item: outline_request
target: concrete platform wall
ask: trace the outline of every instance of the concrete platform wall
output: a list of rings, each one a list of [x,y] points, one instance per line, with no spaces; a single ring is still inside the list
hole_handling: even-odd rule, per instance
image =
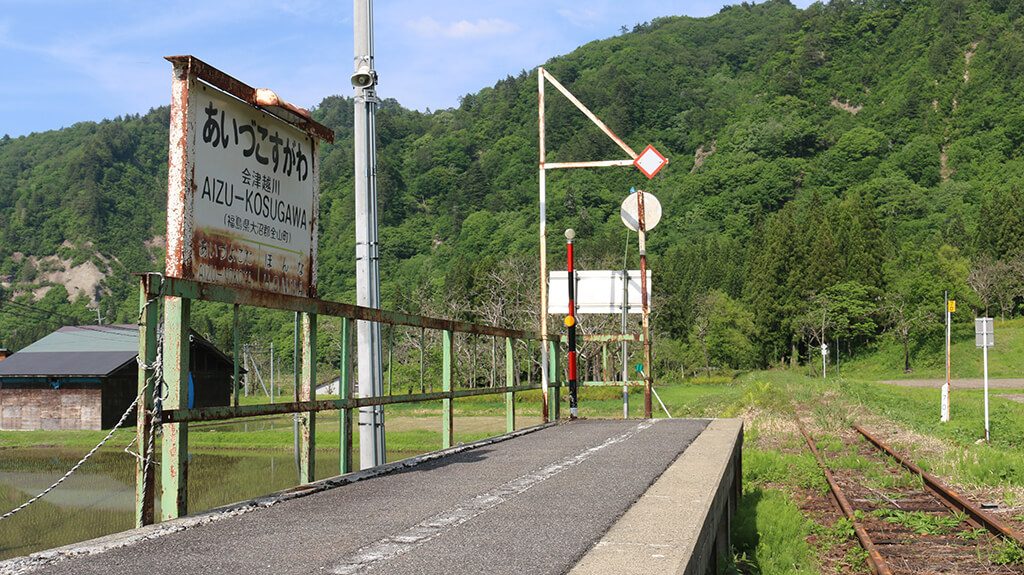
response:
[[[696,575],[714,574],[730,551],[732,521],[742,492],[741,456],[743,433],[742,420],[734,419],[713,420],[701,434],[581,560],[570,573],[574,575],[634,574],[639,575],[677,574]]]

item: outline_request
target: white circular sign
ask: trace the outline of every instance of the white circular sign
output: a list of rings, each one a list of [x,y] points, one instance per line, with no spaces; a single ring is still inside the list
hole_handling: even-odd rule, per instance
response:
[[[620,212],[620,216],[623,223],[632,231],[639,231],[638,212],[638,193],[630,193],[622,202]],[[660,203],[654,195],[648,192],[644,192],[644,200],[645,230],[650,231],[659,223],[662,216],[662,208]]]

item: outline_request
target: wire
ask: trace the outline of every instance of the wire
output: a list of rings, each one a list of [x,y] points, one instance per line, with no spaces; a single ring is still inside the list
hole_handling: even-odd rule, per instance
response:
[[[136,331],[130,327],[116,327],[119,331],[114,331],[110,330],[110,325],[99,326],[97,325],[70,325],[84,331],[89,331],[89,334],[74,334],[77,336],[87,338],[93,340],[100,340],[108,342],[113,342],[124,343],[126,338],[138,338]],[[13,316],[32,321],[52,321],[52,318],[41,317],[25,311],[15,308],[0,306],[0,313],[7,313]],[[63,327],[69,327],[69,325],[60,325]],[[109,338],[101,337],[104,336],[113,336]]]
[[[3,303],[7,305],[12,305],[52,317],[62,317],[65,321],[69,321],[74,325],[78,325],[79,321],[76,317],[63,314],[55,310],[51,310],[11,300]]]

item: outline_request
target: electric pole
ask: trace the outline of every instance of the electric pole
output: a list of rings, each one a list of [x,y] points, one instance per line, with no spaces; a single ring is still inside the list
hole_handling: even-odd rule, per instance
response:
[[[374,68],[373,39],[372,0],[354,0],[354,72],[350,79],[354,90],[354,147],[357,305],[372,308],[380,308],[378,227],[376,181],[375,113],[379,101],[376,94],[377,74]],[[357,321],[358,358],[358,389],[360,397],[371,397],[383,395],[380,325],[374,322]],[[360,468],[365,469],[386,463],[383,406],[360,407],[359,421],[360,439]]]

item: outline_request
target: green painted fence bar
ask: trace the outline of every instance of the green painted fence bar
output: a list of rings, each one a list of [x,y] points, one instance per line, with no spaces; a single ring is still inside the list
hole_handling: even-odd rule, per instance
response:
[[[144,290],[140,290],[140,320],[139,357],[142,365],[138,371],[138,392],[140,396],[137,408],[136,438],[138,451],[142,458],[136,460],[135,526],[140,527],[154,523],[155,473],[153,462],[154,455],[147,452],[152,438],[152,427],[153,391],[155,375],[154,365],[157,355],[158,301],[148,299]]]
[[[442,386],[443,392],[452,392],[453,368],[453,343],[454,335],[451,330],[443,330],[443,351]],[[442,401],[443,406],[442,413],[442,448],[448,448],[452,446],[453,438],[453,401],[447,394]]]
[[[509,329],[460,321],[434,318],[311,298],[304,298],[279,294],[273,294],[240,288],[231,288],[150,273],[141,276],[149,296],[157,295],[170,296],[232,304],[236,304],[298,312],[314,313],[323,316],[348,317],[352,319],[407,326],[502,337],[512,337],[518,339],[539,339],[539,332]]]
[[[505,338],[505,359],[506,367],[505,371],[506,387],[512,388],[515,384],[514,346],[511,338]],[[505,395],[506,419],[506,432],[510,433],[515,431],[515,395],[514,391],[507,391]]]
[[[347,400],[351,398],[352,363],[351,345],[352,341],[352,321],[348,318],[342,318],[341,325],[341,351],[339,385],[340,399]],[[351,408],[340,409],[340,474],[346,474],[353,471],[353,447],[352,426],[353,416]]]
[[[188,395],[190,300],[178,297],[166,297],[164,304],[164,323],[163,368],[166,396],[163,402],[163,409],[175,410],[188,406]],[[161,521],[167,521],[187,514],[188,440],[188,422],[175,423],[163,423],[162,428],[161,492]]]
[[[317,315],[309,313],[303,313],[301,319],[301,370],[298,401],[315,401],[316,387],[316,359],[315,355],[316,345]],[[313,481],[315,477],[315,435],[316,413],[311,411],[300,414],[299,419],[299,481],[304,484]]]
[[[237,407],[225,406],[189,409],[163,410],[157,419],[159,423],[214,421],[248,417],[359,408],[368,406],[443,400],[464,397],[526,391],[540,389],[539,383],[509,387],[465,389],[419,394],[384,396],[377,397],[321,400],[267,404],[244,405]]]

